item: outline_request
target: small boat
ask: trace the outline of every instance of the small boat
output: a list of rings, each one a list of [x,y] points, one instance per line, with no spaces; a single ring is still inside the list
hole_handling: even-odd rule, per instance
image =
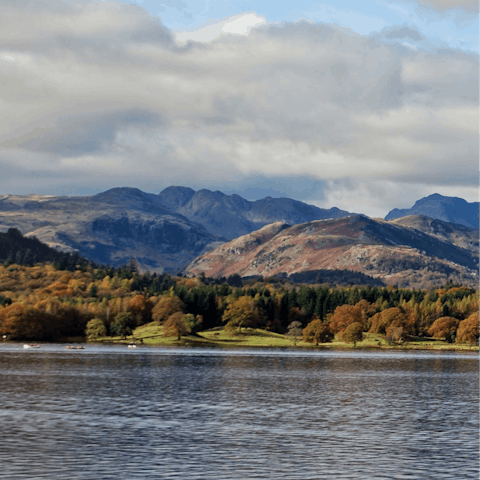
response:
[[[40,345],[36,344],[25,344],[24,343],[23,348],[40,348]]]
[[[67,348],[65,349],[85,349],[85,347],[83,346],[77,346],[69,345],[65,347]]]
[[[138,347],[134,344],[128,344],[127,347],[130,348],[136,348]]]

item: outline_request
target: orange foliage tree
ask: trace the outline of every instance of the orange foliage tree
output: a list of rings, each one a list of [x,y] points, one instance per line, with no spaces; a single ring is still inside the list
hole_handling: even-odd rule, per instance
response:
[[[152,318],[154,321],[162,323],[175,313],[179,312],[183,313],[184,309],[183,302],[177,297],[166,296],[161,298],[153,308],[152,313]]]
[[[184,314],[181,312],[176,312],[168,317],[163,326],[163,330],[164,336],[177,336],[177,340],[180,340],[181,336],[182,336],[188,333],[188,329],[185,324],[183,320]]]
[[[350,324],[357,323],[363,325],[362,313],[360,307],[356,306],[348,305],[343,305],[336,308],[332,317],[329,325],[330,331],[334,334],[338,333],[346,329]]]
[[[455,318],[447,316],[448,317],[441,317],[434,322],[429,329],[428,332],[431,336],[438,338],[444,338],[449,339],[452,332],[455,332],[457,329],[459,324],[459,320]]]
[[[149,322],[152,320],[152,314],[153,304],[142,295],[137,295],[129,300],[128,310],[133,316],[135,320],[137,326],[139,326]]]
[[[320,319],[316,318],[309,323],[303,330],[303,342],[314,343],[317,345],[320,343],[325,343],[331,341],[331,334],[328,326],[323,323]]]
[[[402,328],[404,332],[410,335],[415,335],[415,317],[413,311],[407,313],[402,309],[398,307],[392,307],[376,314],[371,319],[371,326],[369,330],[370,333],[381,334],[386,334],[387,328],[391,327]]]
[[[472,314],[466,319],[460,322],[457,332],[456,341],[458,343],[463,343],[478,344],[479,338],[479,313],[477,312]]]

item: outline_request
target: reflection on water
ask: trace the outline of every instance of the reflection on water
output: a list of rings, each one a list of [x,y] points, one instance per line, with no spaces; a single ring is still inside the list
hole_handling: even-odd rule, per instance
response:
[[[142,348],[132,351],[123,347],[89,346],[84,350],[66,350],[60,345],[44,345],[38,351],[22,350],[21,345],[1,344],[0,349],[0,416],[2,439],[0,450],[0,478],[11,479],[284,479],[479,479],[478,405],[478,356],[473,354],[397,352],[312,352],[271,350],[225,351],[213,350]]]

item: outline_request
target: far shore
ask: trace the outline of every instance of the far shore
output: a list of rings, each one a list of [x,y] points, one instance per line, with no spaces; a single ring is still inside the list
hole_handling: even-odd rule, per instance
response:
[[[177,346],[233,348],[293,348],[316,349],[360,349],[406,350],[467,351],[479,351],[479,346],[475,345],[448,343],[442,339],[415,337],[413,341],[403,342],[399,344],[387,342],[385,338],[380,335],[365,333],[363,341],[359,342],[355,345],[335,339],[331,342],[315,344],[303,342],[300,338],[295,340],[288,336],[264,330],[247,328],[236,334],[227,333],[223,328],[217,328],[192,335],[183,336],[179,339],[175,337],[165,337],[161,326],[153,322],[136,329],[133,334],[123,339],[119,337],[107,337],[99,338],[96,343],[128,344],[133,343],[139,346]]]

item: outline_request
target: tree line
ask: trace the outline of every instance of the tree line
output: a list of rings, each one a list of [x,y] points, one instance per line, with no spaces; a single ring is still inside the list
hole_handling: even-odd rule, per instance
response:
[[[410,336],[440,336],[450,341],[464,341],[462,322],[478,312],[478,291],[458,285],[449,285],[428,291],[389,287],[365,286],[335,287],[328,285],[296,285],[285,280],[268,279],[243,281],[237,278],[211,280],[204,277],[188,278],[166,274],[139,274],[134,262],[120,268],[78,265],[74,271],[60,270],[51,264],[30,266],[5,263],[0,268],[0,333],[12,339],[54,340],[70,336],[88,335],[91,339],[106,336],[127,336],[138,326],[153,322],[164,325],[164,331],[176,335],[195,334],[204,330],[222,326],[233,333],[241,332],[243,328],[260,328],[284,334],[302,333],[308,341],[327,340],[334,335],[344,338],[360,338],[358,330],[380,334],[393,341],[399,341]],[[478,333],[476,338],[469,337],[470,344],[478,342]]]

